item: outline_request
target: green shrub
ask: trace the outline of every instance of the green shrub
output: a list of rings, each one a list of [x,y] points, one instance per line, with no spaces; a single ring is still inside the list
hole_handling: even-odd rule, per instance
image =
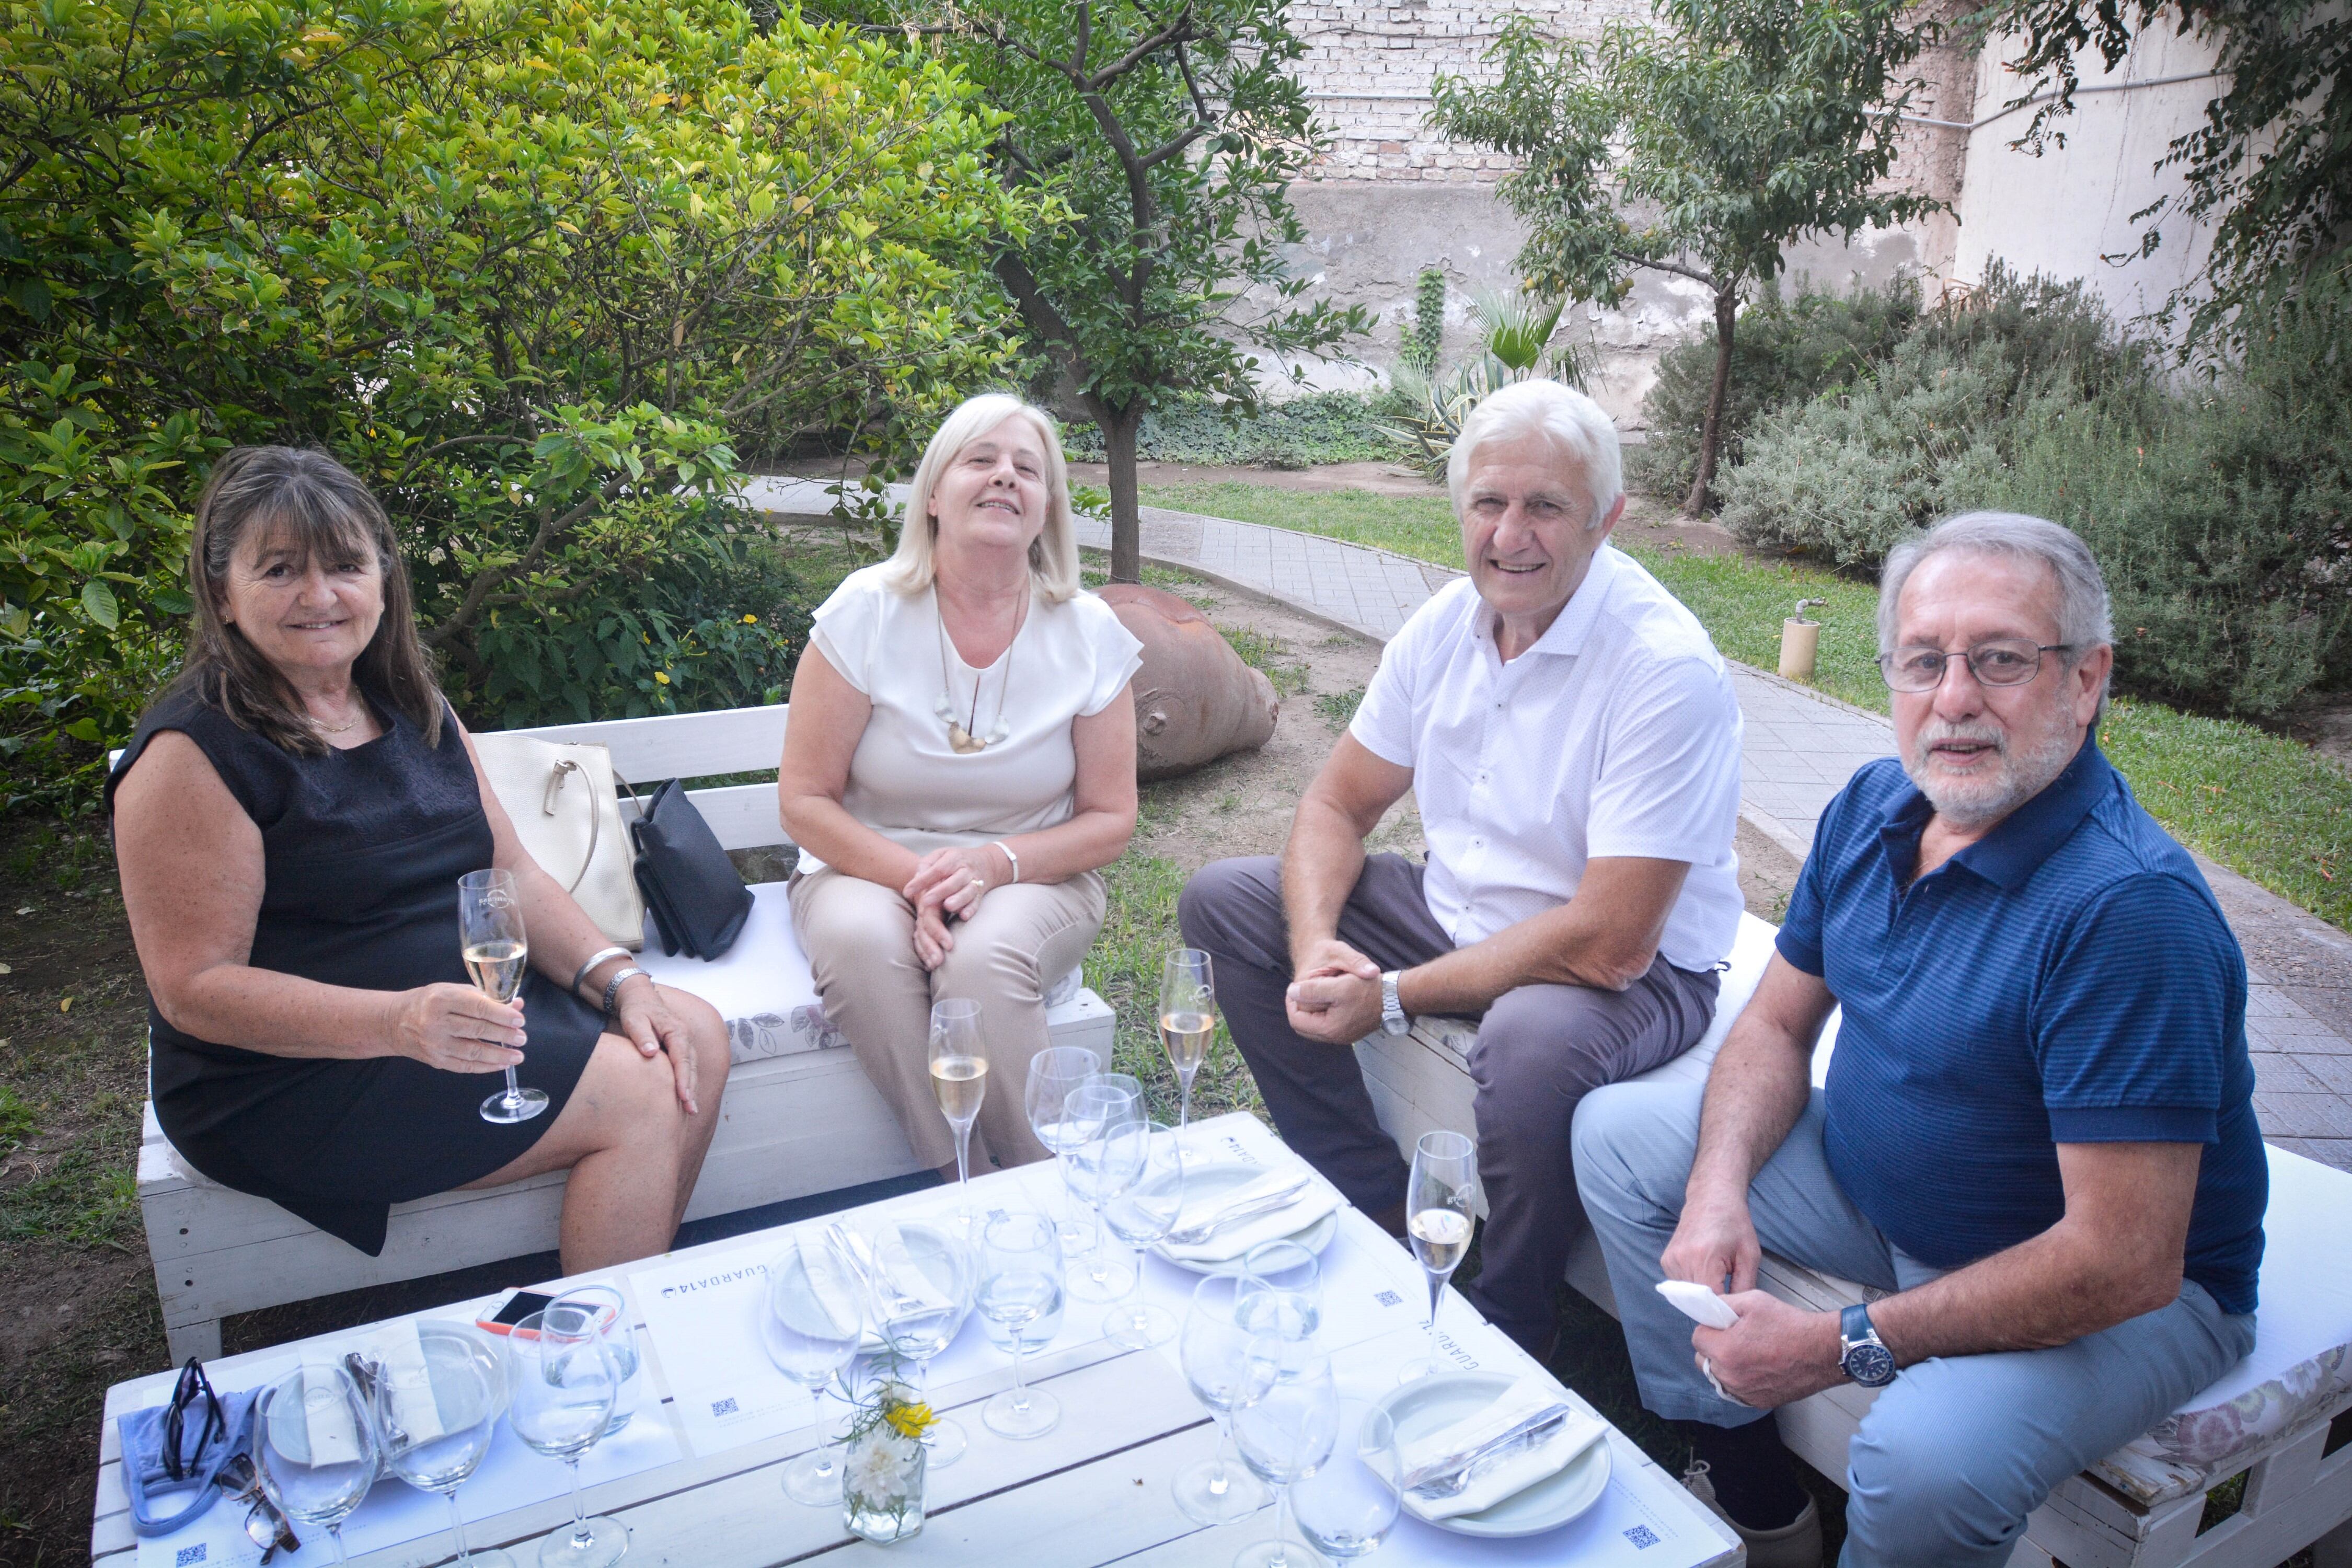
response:
[[[1885,289],[1859,289],[1844,296],[1801,288],[1792,300],[1771,288],[1738,315],[1724,418],[1723,468],[1741,461],[1744,437],[1766,411],[1849,384],[1863,368],[1885,357],[1913,327],[1920,312],[1916,281],[1900,278]],[[1679,500],[1693,482],[1717,348],[1711,331],[1670,347],[1659,362],[1657,381],[1644,401],[1647,444],[1627,451],[1628,482],[1633,489]]]
[[[1255,416],[1205,397],[1188,397],[1144,416],[1138,437],[1139,458],[1156,462],[1295,468],[1343,462],[1395,460],[1405,457],[1410,447],[1380,425],[1389,399],[1345,391],[1328,391],[1262,405]],[[1097,462],[1106,458],[1100,431],[1091,423],[1073,423],[1063,432],[1066,453],[1072,460]]]
[[[1418,276],[1412,320],[1404,333],[1399,361],[1400,367],[1426,376],[1435,372],[1442,353],[1446,289],[1444,274],[1439,268],[1426,268]]]

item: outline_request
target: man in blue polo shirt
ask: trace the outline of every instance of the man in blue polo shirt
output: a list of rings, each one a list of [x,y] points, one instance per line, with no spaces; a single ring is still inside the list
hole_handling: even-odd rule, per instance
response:
[[[1765,976],[1723,1046],[1706,1088],[1620,1084],[1584,1100],[1573,1133],[1580,1193],[1603,1247],[1645,1406],[1682,1426],[1756,1568],[1820,1562],[1820,1529],[1768,1413],[1842,1381],[1882,1388],[1851,1447],[1845,1568],[2000,1563],[2053,1486],[2146,1431],[2251,1349],[2267,1178],[2243,1030],[2246,977],[2239,948],[2190,858],[2139,807],[2095,741],[2113,656],[2107,597],[2091,554],[2071,532],[2040,519],[1979,512],[1952,519],[1889,554],[1878,626],[1900,757],[1864,766],[1824,815]],[[1803,1311],[1754,1288],[1762,1249],[1887,1294],[1843,1313]],[[1735,1325],[1698,1329],[1654,1289],[1663,1279],[1693,1282],[1727,1299]],[[1809,1056],[1830,1011],[1843,1008],[1825,1090],[1810,1089]]]

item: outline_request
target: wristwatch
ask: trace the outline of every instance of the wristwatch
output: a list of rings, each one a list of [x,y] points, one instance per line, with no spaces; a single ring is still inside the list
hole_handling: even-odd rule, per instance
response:
[[[1400,971],[1391,970],[1381,974],[1381,1026],[1385,1033],[1393,1036],[1405,1034],[1411,1026],[1410,1020],[1402,1006],[1399,993]]]
[[[1859,1385],[1875,1388],[1890,1384],[1896,1374],[1895,1360],[1871,1323],[1865,1304],[1857,1303],[1844,1308],[1841,1313],[1840,1334],[1842,1352],[1841,1365],[1847,1377]]]

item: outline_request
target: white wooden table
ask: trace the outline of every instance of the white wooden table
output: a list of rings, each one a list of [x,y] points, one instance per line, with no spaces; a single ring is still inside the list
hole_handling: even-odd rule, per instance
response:
[[[637,1418],[585,1461],[591,1509],[622,1519],[633,1531],[628,1564],[737,1568],[814,1560],[1085,1568],[1101,1564],[1222,1564],[1272,1529],[1272,1510],[1234,1525],[1203,1530],[1176,1510],[1169,1491],[1174,1472],[1213,1449],[1216,1430],[1182,1380],[1171,1346],[1127,1352],[1098,1337],[1103,1307],[1072,1300],[1055,1343],[1028,1358],[1032,1380],[1048,1385],[1064,1406],[1060,1426],[1040,1440],[1005,1441],[984,1427],[978,1406],[1010,1382],[1009,1362],[972,1322],[931,1369],[930,1394],[971,1436],[967,1456],[928,1479],[928,1521],[919,1537],[882,1549],[847,1536],[838,1510],[794,1506],[781,1491],[780,1466],[820,1439],[816,1405],[751,1349],[761,1266],[783,1237],[825,1221],[709,1244],[594,1276],[625,1283],[635,1309],[647,1379]],[[1629,1440],[1612,1429],[1611,1490],[1591,1512],[1557,1531],[1516,1542],[1476,1542],[1404,1519],[1375,1560],[1381,1564],[1615,1563],[1713,1568],[1745,1561],[1737,1540]],[[1355,1211],[1347,1210],[1325,1256],[1324,1325],[1318,1337],[1347,1392],[1373,1397],[1394,1385],[1394,1367],[1423,1351],[1424,1278],[1407,1252]],[[113,1386],[108,1396],[91,1554],[100,1568],[240,1568],[257,1559],[235,1529],[239,1512],[221,1504],[192,1532],[141,1544],[130,1528],[120,1474],[117,1414],[167,1399],[173,1374],[165,1372]],[[502,1427],[488,1461],[459,1494],[473,1546],[521,1543],[518,1561],[535,1563],[538,1539],[570,1518],[562,1466],[528,1452]],[[453,1557],[442,1502],[387,1479],[345,1527],[353,1563],[368,1568],[421,1568]],[[1448,1351],[1465,1366],[1520,1373],[1528,1360],[1456,1294],[1447,1297]],[[1295,1159],[1255,1118],[1238,1113],[1194,1125],[1194,1149],[1263,1164]],[[976,1179],[973,1206],[1059,1209],[1066,1200],[1050,1164]],[[216,1387],[257,1387],[299,1363],[292,1344],[209,1363]],[[950,1208],[951,1191],[926,1191],[829,1218],[911,1217]],[[1144,1289],[1180,1315],[1196,1278],[1154,1258]],[[333,1561],[324,1532],[306,1531],[304,1551],[272,1566],[310,1568]],[[472,1321],[494,1296],[417,1315]],[[834,1425],[843,1407],[829,1403],[821,1425]]]

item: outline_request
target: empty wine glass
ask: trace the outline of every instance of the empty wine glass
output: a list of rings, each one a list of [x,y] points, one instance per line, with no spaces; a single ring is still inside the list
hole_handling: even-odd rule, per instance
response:
[[[612,1355],[619,1378],[613,1414],[603,1436],[609,1436],[624,1429],[636,1412],[641,1394],[640,1357],[625,1298],[615,1286],[588,1285],[569,1289],[544,1310],[551,1317],[572,1310],[583,1314]]]
[[[1143,1122],[1141,1083],[1129,1074],[1097,1073],[1070,1094],[1064,1111],[1072,1142],[1062,1159],[1068,1185],[1093,1210],[1095,1244],[1087,1254],[1085,1265],[1070,1281],[1070,1293],[1087,1301],[1111,1302],[1126,1295],[1127,1280],[1114,1269],[1108,1248],[1104,1245],[1103,1205],[1131,1184],[1139,1174],[1144,1148],[1131,1138],[1114,1138],[1114,1131]]]
[[[606,1568],[625,1554],[629,1542],[627,1527],[609,1518],[585,1515],[579,1461],[607,1430],[622,1380],[618,1369],[586,1311],[574,1308],[559,1313],[552,1309],[523,1318],[509,1337],[519,1368],[509,1417],[517,1436],[535,1452],[564,1461],[570,1472],[573,1522],[547,1535],[538,1556],[542,1568]]]
[[[1189,1123],[1189,1105],[1194,1079],[1208,1054],[1216,1028],[1216,1005],[1211,956],[1202,951],[1181,947],[1165,955],[1160,1000],[1159,1026],[1163,1046],[1180,1079],[1180,1131]]]
[[[845,1373],[856,1356],[863,1328],[863,1314],[850,1277],[829,1241],[814,1236],[789,1239],[784,1251],[769,1266],[763,1342],[777,1368],[810,1391],[822,1424],[824,1390]],[[782,1486],[789,1498],[807,1507],[827,1506],[841,1501],[843,1469],[835,1447],[827,1436],[815,1447],[785,1465]]]
[[[1125,1348],[1141,1349],[1169,1342],[1177,1331],[1174,1314],[1145,1300],[1142,1289],[1146,1249],[1166,1237],[1180,1217],[1184,1197],[1184,1163],[1178,1131],[1154,1121],[1122,1125],[1112,1136],[1141,1142],[1139,1174],[1104,1205],[1103,1217],[1112,1236],[1128,1247],[1132,1256],[1133,1279],[1126,1299],[1106,1316],[1103,1331],[1111,1342]]]
[[[528,946],[520,898],[512,872],[492,868],[467,873],[458,879],[461,956],[474,984],[494,1002],[510,1005],[520,992],[528,970]],[[515,1067],[505,1068],[505,1089],[483,1100],[479,1114],[491,1122],[510,1123],[530,1120],[542,1112],[551,1101],[543,1089],[519,1088]]]
[[[1026,1386],[1022,1360],[1028,1346],[1048,1344],[1059,1329],[1062,1315],[1065,1286],[1057,1232],[1051,1221],[1035,1214],[1013,1213],[992,1218],[982,1231],[977,1306],[994,1338],[1005,1342],[1013,1356],[1013,1387],[993,1396],[983,1408],[982,1418],[991,1430],[1009,1438],[1033,1438],[1052,1431],[1062,1415],[1058,1400],[1049,1392]]]
[[[1438,1313],[1446,1283],[1465,1255],[1473,1234],[1473,1215],[1479,1194],[1475,1144],[1463,1134],[1441,1130],[1423,1133],[1417,1142],[1410,1173],[1407,1201],[1407,1229],[1412,1249],[1429,1278],[1428,1355],[1401,1368],[1400,1381],[1411,1381],[1446,1369],[1439,1349]]]
[[[1291,1483],[1290,1502],[1301,1535],[1326,1557],[1344,1563],[1369,1554],[1379,1547],[1395,1526],[1401,1507],[1402,1468],[1391,1417],[1387,1413],[1365,1402],[1343,1399],[1339,1404],[1337,1436],[1329,1458],[1310,1475]]]
[[[1101,1057],[1092,1049],[1079,1047],[1051,1047],[1032,1057],[1025,1089],[1025,1108],[1032,1129],[1043,1145],[1057,1157],[1057,1167],[1067,1187],[1067,1163],[1060,1159],[1076,1135],[1065,1112],[1069,1094],[1102,1069]],[[1060,1239],[1066,1254],[1079,1252],[1089,1239],[1076,1223],[1077,1205],[1073,1190],[1067,1216],[1057,1222]]]
[[[327,1526],[338,1564],[349,1562],[341,1537],[342,1523],[365,1497],[377,1477],[382,1450],[370,1405],[355,1380],[341,1365],[306,1366],[265,1389],[257,1403],[254,1455],[262,1486],[272,1502],[292,1521]]]
[[[1287,1537],[1294,1484],[1314,1474],[1328,1458],[1335,1445],[1339,1425],[1337,1392],[1328,1357],[1318,1355],[1286,1355],[1271,1387],[1257,1400],[1236,1413],[1236,1439],[1245,1465],[1262,1479],[1279,1486],[1274,1538],[1245,1548],[1235,1559],[1235,1568],[1320,1568],[1310,1552],[1294,1556]]]
[[[376,1377],[374,1408],[385,1468],[416,1489],[443,1495],[447,1501],[457,1563],[474,1568],[515,1568],[512,1558],[503,1551],[469,1552],[456,1493],[478,1467],[490,1446],[506,1395],[506,1372],[496,1352],[467,1331],[424,1324],[419,1330],[420,1362],[380,1367]]]
[[[1259,1244],[1245,1254],[1240,1268],[1239,1313],[1244,1323],[1255,1332],[1301,1341],[1313,1335],[1320,1325],[1320,1264],[1315,1253],[1298,1241],[1280,1239]]]
[[[878,1272],[871,1302],[877,1331],[891,1352],[915,1366],[914,1383],[919,1396],[927,1388],[929,1363],[953,1342],[972,1306],[975,1291],[974,1269],[969,1250],[956,1243],[917,1256],[901,1235],[889,1234],[876,1243],[874,1250]],[[928,1468],[940,1468],[954,1463],[968,1448],[968,1434],[959,1422],[940,1415],[923,1434]],[[928,1282],[930,1291],[902,1294],[890,1288],[892,1280]]]
[[[1258,1510],[1269,1500],[1265,1486],[1231,1459],[1234,1414],[1265,1394],[1278,1369],[1265,1356],[1253,1352],[1258,1339],[1237,1320],[1239,1280],[1231,1275],[1206,1277],[1196,1287],[1179,1336],[1179,1363],[1192,1393],[1212,1414],[1220,1437],[1213,1457],[1180,1469],[1171,1489],[1179,1510],[1199,1524],[1213,1525],[1234,1521]]]
[[[985,1097],[989,1062],[982,1047],[980,1005],[975,1001],[957,998],[936,1002],[930,1011],[928,1050],[930,1083],[940,1108],[955,1135],[958,1174],[958,1214],[969,1239],[972,1215],[969,1200],[969,1146],[971,1131]]]

